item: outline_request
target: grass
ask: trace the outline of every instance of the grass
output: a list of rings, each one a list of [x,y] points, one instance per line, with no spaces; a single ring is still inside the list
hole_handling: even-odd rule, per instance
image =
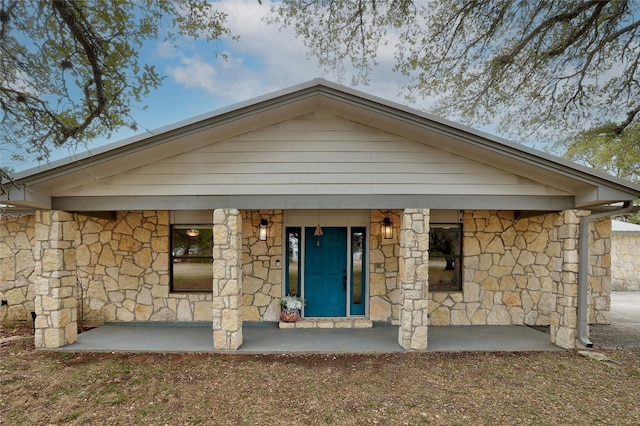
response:
[[[376,355],[258,355],[111,353],[66,353],[35,351],[30,339],[3,344],[0,349],[0,424],[128,425],[132,424],[297,425],[473,425],[640,424],[640,410],[637,398],[640,369],[640,350],[604,351],[622,364],[608,364],[587,359],[572,351],[547,353],[416,353]]]

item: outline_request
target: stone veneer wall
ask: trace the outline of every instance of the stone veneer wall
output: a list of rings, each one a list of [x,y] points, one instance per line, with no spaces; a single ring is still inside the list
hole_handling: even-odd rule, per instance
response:
[[[611,257],[612,245],[611,218],[603,218],[593,222],[590,228],[589,284],[590,291],[589,298],[589,317],[588,322],[595,324],[610,324],[611,293],[612,289],[611,280]],[[580,212],[581,215],[586,215],[586,212]]]
[[[79,231],[77,245],[77,260],[80,294],[83,304],[79,309],[79,315],[83,314],[83,320],[89,322],[114,321],[212,321],[212,295],[208,293],[170,293],[169,250],[169,211],[120,211],[115,221],[78,215]]]
[[[618,291],[636,291],[640,290],[640,232],[612,232],[612,238],[611,261],[611,281],[612,289]]]
[[[18,217],[3,215],[0,225],[0,300],[7,300],[7,305],[0,307],[0,323],[10,324],[16,322],[31,321],[31,312],[35,312],[34,300],[35,294],[35,287],[31,284],[34,280],[34,270],[35,262],[33,246],[35,235],[35,216],[32,214]]]
[[[242,264],[243,277],[242,286],[242,315],[244,321],[278,321],[280,314],[279,300],[282,295],[282,276],[283,232],[282,226],[283,218],[283,210],[242,210],[242,249],[243,255]],[[257,233],[258,227],[262,219],[268,219],[267,241],[259,241]]]
[[[369,316],[371,321],[381,321],[399,324],[400,312],[402,304],[399,282],[399,262],[400,248],[399,239],[402,210],[372,210],[369,231]],[[390,219],[394,227],[392,239],[384,239],[381,230],[381,223],[386,216]]]
[[[78,311],[79,320],[86,325],[108,321],[212,321],[212,295],[208,293],[171,293],[169,266],[169,211],[120,211],[115,221],[74,214],[79,231],[76,235],[77,279],[79,304]],[[246,321],[278,321],[280,308],[278,303],[282,290],[282,265],[280,265],[283,247],[281,210],[242,211],[243,225],[243,296],[242,316]],[[33,245],[35,241],[34,214],[17,218],[4,216],[0,225],[0,300],[7,300],[9,305],[0,307],[0,323],[31,321],[31,312],[35,312],[34,259]],[[256,230],[262,217],[269,221],[268,238],[265,242],[257,240]]]
[[[431,292],[429,307],[432,325],[460,325],[477,324],[500,325],[514,324],[549,325],[559,321],[558,310],[562,311],[560,318],[565,316],[564,308],[574,309],[573,300],[569,303],[565,298],[577,296],[578,226],[580,218],[585,212],[568,211],[515,220],[512,211],[465,211],[463,229],[464,234],[463,245],[463,292]],[[606,227],[607,218],[599,221],[592,227],[591,264],[591,275],[590,320],[607,323],[608,319],[610,285],[608,285],[607,270],[610,261]]]
[[[559,308],[554,292],[563,273],[566,279],[574,280],[577,275],[577,237],[579,217],[585,212],[565,212],[515,220],[512,212],[477,211],[464,213],[464,292],[429,293],[431,325],[462,324],[517,324],[548,325]],[[212,295],[208,293],[169,293],[169,214],[165,211],[118,211],[116,221],[74,215],[79,227],[75,242],[77,261],[78,297],[82,302],[78,307],[78,316],[87,323],[109,321],[212,321]],[[277,303],[282,291],[282,249],[282,211],[278,210],[242,211],[243,229],[243,318],[248,321],[276,321],[279,310]],[[28,321],[34,309],[34,252],[30,249],[35,243],[34,215],[20,218],[3,217],[0,223],[0,300],[8,300],[9,305],[0,307],[0,322]],[[370,320],[398,323],[401,304],[398,273],[400,210],[384,211],[372,210],[369,242]],[[607,323],[611,282],[606,274],[611,263],[608,219],[602,219],[592,228],[590,322]],[[380,224],[385,215],[390,217],[395,227],[393,240],[381,239]],[[262,216],[269,220],[269,236],[266,244],[257,240],[256,229]],[[558,250],[565,251],[561,261]]]

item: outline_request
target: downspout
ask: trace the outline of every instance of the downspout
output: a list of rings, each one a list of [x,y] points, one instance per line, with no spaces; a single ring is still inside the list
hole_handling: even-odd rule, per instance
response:
[[[579,227],[579,257],[578,280],[578,338],[581,344],[588,348],[593,347],[593,343],[589,339],[587,335],[588,313],[588,298],[589,290],[588,281],[589,245],[589,226],[592,221],[600,218],[623,214],[632,210],[633,206],[633,201],[625,201],[621,209],[593,214],[584,217],[581,221]]]

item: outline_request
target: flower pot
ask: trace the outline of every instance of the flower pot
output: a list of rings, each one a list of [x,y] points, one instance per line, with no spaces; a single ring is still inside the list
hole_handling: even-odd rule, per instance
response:
[[[280,316],[281,321],[286,322],[295,322],[299,320],[300,318],[300,312],[299,310],[291,309],[283,309],[281,312],[281,318]]]

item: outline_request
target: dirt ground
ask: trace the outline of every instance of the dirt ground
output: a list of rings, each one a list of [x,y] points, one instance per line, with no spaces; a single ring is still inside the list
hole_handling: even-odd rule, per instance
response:
[[[393,425],[584,424],[640,425],[640,409],[636,400],[640,378],[640,349],[603,350],[614,361],[604,362],[587,359],[574,351],[530,353],[416,353],[373,355],[242,355],[131,353],[73,353],[34,351],[31,327],[0,328],[0,337],[21,336],[26,337],[0,344],[0,424],[15,425],[67,424],[72,425],[190,425],[194,424],[229,425]]]

